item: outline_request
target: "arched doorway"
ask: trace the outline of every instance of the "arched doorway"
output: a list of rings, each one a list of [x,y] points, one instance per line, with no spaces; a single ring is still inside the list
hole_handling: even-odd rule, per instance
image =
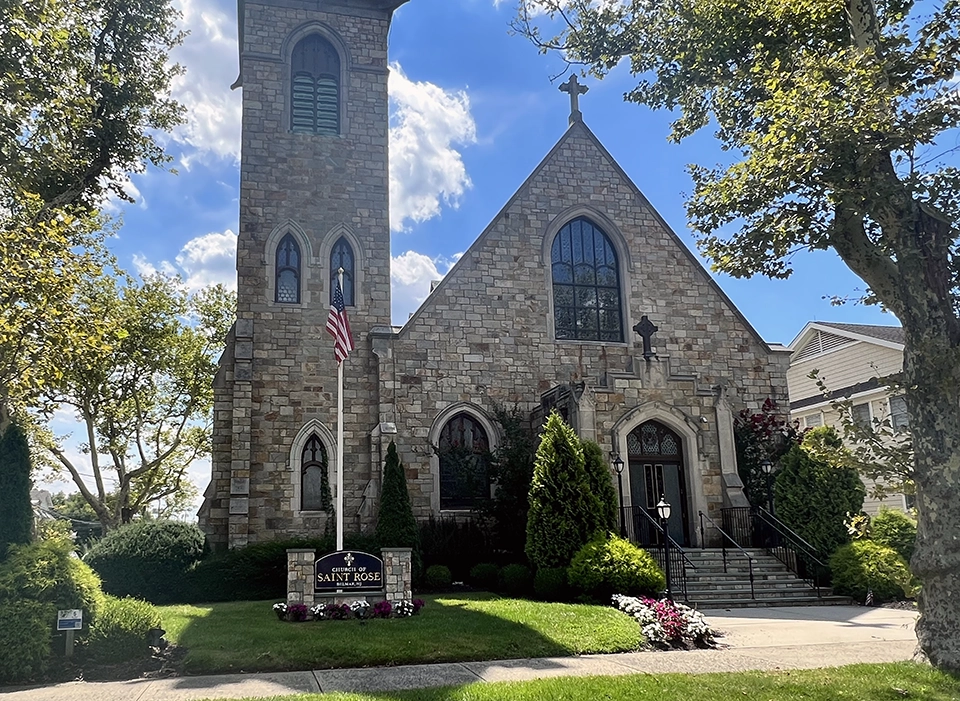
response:
[[[636,427],[627,437],[632,503],[637,507],[645,509],[652,518],[659,521],[656,505],[662,497],[671,505],[672,509],[668,525],[670,536],[681,545],[688,545],[689,520],[687,492],[685,480],[682,441],[676,433],[659,422],[647,421]]]

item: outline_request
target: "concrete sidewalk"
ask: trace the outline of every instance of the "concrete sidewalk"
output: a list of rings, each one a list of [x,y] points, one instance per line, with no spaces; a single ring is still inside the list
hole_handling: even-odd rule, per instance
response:
[[[910,659],[917,644],[913,628],[917,613],[904,611],[833,606],[703,611],[712,626],[724,632],[721,649],[709,650],[628,653],[608,655],[401,666],[396,667],[193,677],[98,683],[77,682],[31,689],[0,691],[0,701],[193,701],[197,699],[229,699],[315,692],[371,692],[500,681],[518,681],[561,676],[626,675],[640,673],[694,673],[817,668],[868,662],[890,662]]]

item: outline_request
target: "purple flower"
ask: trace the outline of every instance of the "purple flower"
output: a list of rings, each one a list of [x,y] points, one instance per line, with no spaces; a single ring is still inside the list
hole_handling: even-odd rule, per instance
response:
[[[392,605],[388,600],[383,600],[374,605],[373,612],[375,618],[389,618],[393,609]]]

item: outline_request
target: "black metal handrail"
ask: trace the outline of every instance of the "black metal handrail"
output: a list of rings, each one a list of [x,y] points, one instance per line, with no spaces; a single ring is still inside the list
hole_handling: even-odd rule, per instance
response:
[[[747,560],[749,571],[749,578],[751,589],[751,598],[756,600],[754,584],[755,580],[753,566],[753,557],[732,537],[711,518],[703,512],[699,511],[700,526],[701,546],[706,544],[704,519],[722,536],[721,543],[721,548],[724,572],[727,573],[727,542],[731,543]]]
[[[754,511],[754,533],[763,548],[776,557],[801,578],[812,582],[819,598],[821,595],[821,581],[827,574],[829,569],[816,549],[798,534],[763,507],[757,507]]]
[[[688,600],[686,567],[697,569],[687,556],[684,550],[645,509],[639,506],[623,507],[623,522],[626,527],[626,537],[632,542],[651,552],[661,568],[666,572],[665,543],[669,540],[671,590],[680,592],[684,600]]]

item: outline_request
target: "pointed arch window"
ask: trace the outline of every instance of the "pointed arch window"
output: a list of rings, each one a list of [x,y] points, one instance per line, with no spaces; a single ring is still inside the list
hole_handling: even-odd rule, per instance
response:
[[[327,452],[321,440],[315,435],[311,435],[306,444],[301,456],[301,509],[305,511],[332,511],[332,500],[329,479]]]
[[[341,64],[339,54],[330,42],[317,34],[303,38],[293,49],[291,71],[291,128],[293,132],[336,136],[340,133],[340,86]]]
[[[301,253],[299,245],[292,234],[288,234],[280,240],[276,250],[275,290],[275,301],[279,303],[292,304],[299,304],[301,296]]]
[[[623,342],[623,321],[618,258],[612,243],[606,234],[588,219],[580,217],[564,225],[557,234],[551,248],[555,335],[558,340],[574,340]]]
[[[440,486],[440,506],[441,510],[454,509],[471,509],[490,496],[489,461],[490,457],[489,440],[486,432],[477,420],[467,413],[461,412],[449,420],[442,429],[437,450],[439,458]]]
[[[355,306],[354,286],[355,258],[353,250],[346,238],[342,237],[334,244],[331,254],[330,264],[331,276],[331,303],[339,269],[343,268],[343,293],[345,306]]]

